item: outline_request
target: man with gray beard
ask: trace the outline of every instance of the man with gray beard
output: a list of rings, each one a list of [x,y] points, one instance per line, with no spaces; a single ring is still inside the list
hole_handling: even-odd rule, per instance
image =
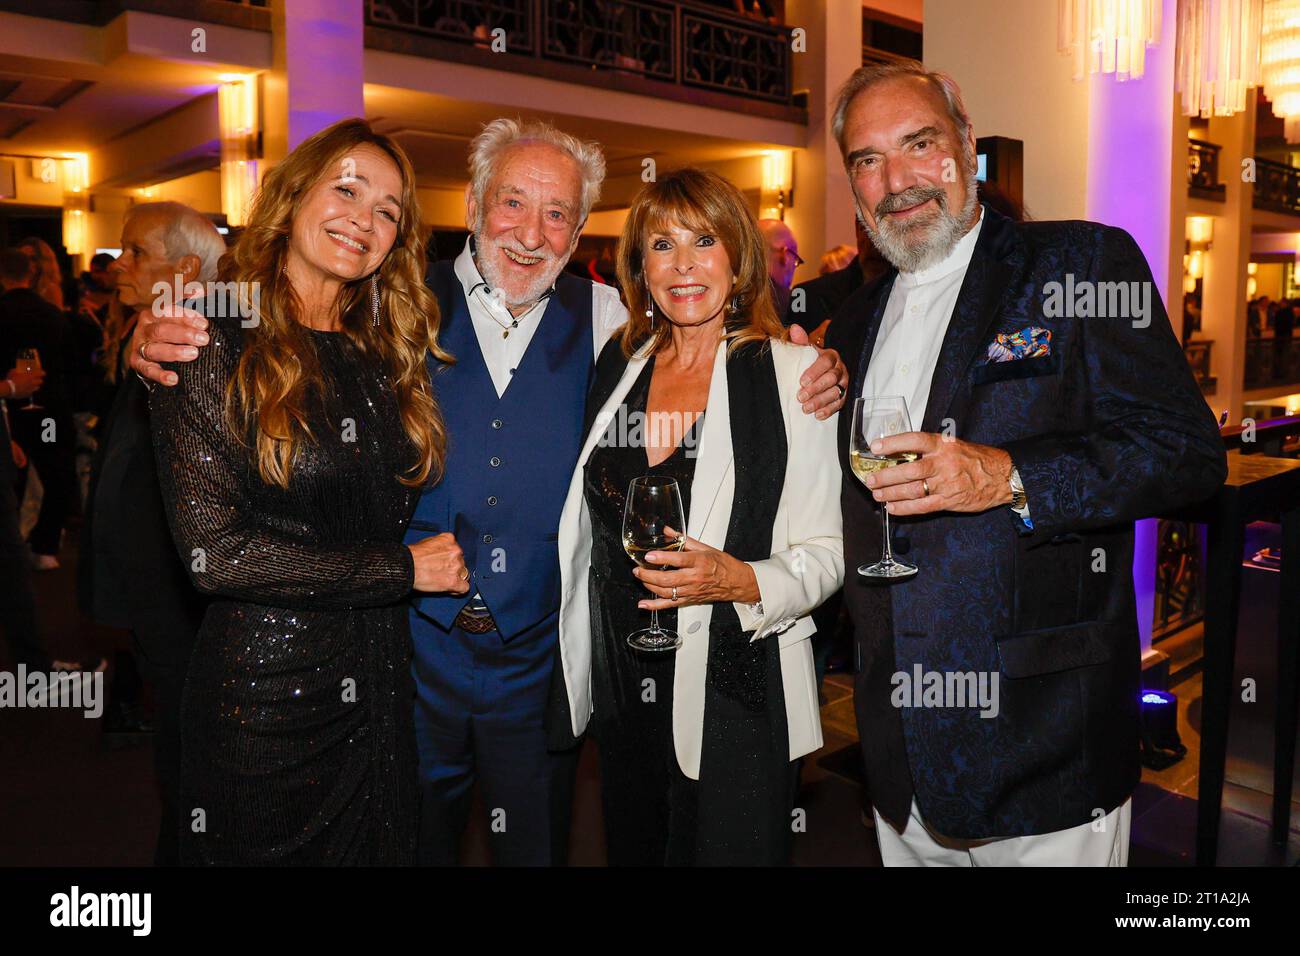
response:
[[[1115,283],[1154,288],[1143,254],[1125,231],[1089,222],[1014,222],[977,202],[975,136],[955,82],[913,60],[856,70],[836,99],[833,122],[862,225],[893,268],[855,293],[836,314],[825,340],[851,368],[850,397],[903,396],[915,430],[875,440],[870,451],[881,458],[916,457],[857,480],[847,458],[854,415],[841,415],[845,556],[848,567],[876,562],[883,546],[879,506],[893,518],[892,550],[915,568],[892,580],[851,575],[844,589],[860,656],[855,705],[882,858],[886,865],[1125,865],[1132,792],[1139,778],[1139,638],[1132,577],[1133,522],[1210,495],[1226,475],[1224,447],[1156,294],[1134,315],[1087,316],[1047,305],[1052,289],[1072,275],[1075,288]],[[996,714],[972,702],[891,695],[897,674],[973,675],[998,681]]]

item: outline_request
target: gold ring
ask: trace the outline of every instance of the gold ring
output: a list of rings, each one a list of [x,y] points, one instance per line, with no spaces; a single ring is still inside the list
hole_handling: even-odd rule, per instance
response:
[[[464,569],[460,579],[464,580],[468,580],[470,575],[467,569]]]
[[[149,362],[145,351],[148,343],[144,341],[139,347],[139,352],[143,361],[147,363]]]
[[[672,599],[675,603],[678,600],[677,587],[673,586],[671,590],[672,592]]]
[[[927,480],[923,478],[922,480],[923,488],[923,496],[930,496],[930,491]]]

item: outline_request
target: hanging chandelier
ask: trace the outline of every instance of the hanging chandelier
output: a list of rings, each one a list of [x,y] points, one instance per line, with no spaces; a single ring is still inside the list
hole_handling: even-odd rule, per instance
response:
[[[1145,49],[1158,43],[1161,26],[1161,0],[1058,0],[1058,51],[1073,56],[1073,80],[1081,80],[1089,73],[1113,73],[1121,80],[1142,78],[1145,66]]]
[[[1177,9],[1176,86],[1181,95],[1182,111],[1185,116],[1225,116],[1246,110],[1248,89],[1260,85],[1260,63],[1261,31],[1266,0],[1179,0]]]
[[[1300,142],[1300,0],[1266,0],[1263,13],[1263,33],[1261,43],[1261,79],[1263,91],[1272,104],[1274,115],[1285,120],[1285,137],[1288,142]]]

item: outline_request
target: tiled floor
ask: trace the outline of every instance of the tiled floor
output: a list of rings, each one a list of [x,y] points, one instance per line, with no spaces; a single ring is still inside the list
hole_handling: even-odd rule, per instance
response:
[[[109,739],[102,733],[102,723],[65,711],[17,710],[0,712],[0,865],[149,865],[158,809],[151,781],[151,746],[148,739]],[[835,674],[827,678],[822,709],[825,748],[805,760],[798,803],[806,829],[795,838],[795,865],[880,865],[873,830],[863,825],[860,792],[852,765],[857,740],[849,675]],[[1219,862],[1226,865],[1295,865],[1300,858],[1300,811],[1292,815],[1292,838],[1286,850],[1270,847],[1267,838],[1271,773],[1271,715],[1248,710],[1243,715],[1234,711]],[[1183,761],[1161,772],[1146,771],[1135,799],[1132,865],[1189,865],[1194,833],[1200,677],[1174,688],[1179,697],[1179,732],[1190,752]],[[76,656],[92,650],[108,655],[126,646],[125,634],[88,625],[77,613],[71,598],[75,550],[67,547],[62,570],[36,578],[48,641],[57,655]],[[575,865],[601,865],[604,861],[596,755],[588,745],[580,765],[570,860]],[[467,834],[464,859],[471,864],[487,863],[485,829],[480,821]]]

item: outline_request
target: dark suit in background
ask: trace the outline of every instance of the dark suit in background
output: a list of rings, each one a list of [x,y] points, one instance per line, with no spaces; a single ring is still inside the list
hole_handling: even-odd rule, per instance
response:
[[[1110,812],[1130,796],[1139,778],[1139,637],[1132,576],[1133,521],[1210,495],[1227,474],[1223,444],[1152,284],[1148,328],[1135,328],[1131,319],[1045,316],[1049,282],[1152,282],[1140,249],[1124,231],[1088,222],[1015,223],[988,208],[937,362],[921,432],[941,433],[943,419],[953,419],[959,439],[1006,449],[1023,477],[1033,530],[1006,506],[971,515],[946,512],[894,520],[895,549],[921,569],[914,577],[881,586],[850,572],[844,591],[861,657],[855,696],[870,799],[883,817],[902,830],[914,795],[926,823],[948,838],[979,839],[1050,833],[1090,822],[1097,807]],[[977,707],[893,707],[891,676],[923,672],[982,672],[1000,679],[997,716],[982,717]],[[832,323],[826,345],[838,350],[851,372],[850,400],[860,393],[896,270],[856,292]],[[870,493],[853,477],[848,464],[850,413],[840,417],[846,567],[853,569],[881,556],[881,520]],[[989,364],[986,350],[997,334],[1033,326],[1052,330],[1050,356]]]
[[[131,629],[135,653],[145,677],[153,684],[156,697],[155,730],[155,763],[163,810],[156,861],[163,866],[177,862],[177,833],[182,821],[176,800],[180,754],[179,728],[181,696],[188,664],[204,607],[177,555],[164,510],[152,443],[147,388],[127,369],[120,381],[105,423],[92,470],[78,566],[78,595],[81,608],[101,624]]]
[[[784,317],[784,324],[788,327],[797,323],[810,333],[827,320],[832,318],[843,303],[864,284],[865,278],[859,259],[855,259],[843,268],[796,285],[791,292],[790,306]],[[799,291],[802,290],[802,311],[795,309],[800,300]]]
[[[30,534],[31,549],[38,555],[57,555],[64,523],[72,505],[75,486],[74,462],[76,437],[69,394],[69,383],[66,364],[69,349],[67,320],[62,312],[29,288],[14,288],[0,295],[0,373],[14,367],[17,350],[36,347],[46,376],[42,387],[33,397],[40,410],[27,410],[24,402],[11,404],[11,427],[15,438],[40,476],[43,493],[38,519]],[[25,485],[24,474],[18,494]]]

